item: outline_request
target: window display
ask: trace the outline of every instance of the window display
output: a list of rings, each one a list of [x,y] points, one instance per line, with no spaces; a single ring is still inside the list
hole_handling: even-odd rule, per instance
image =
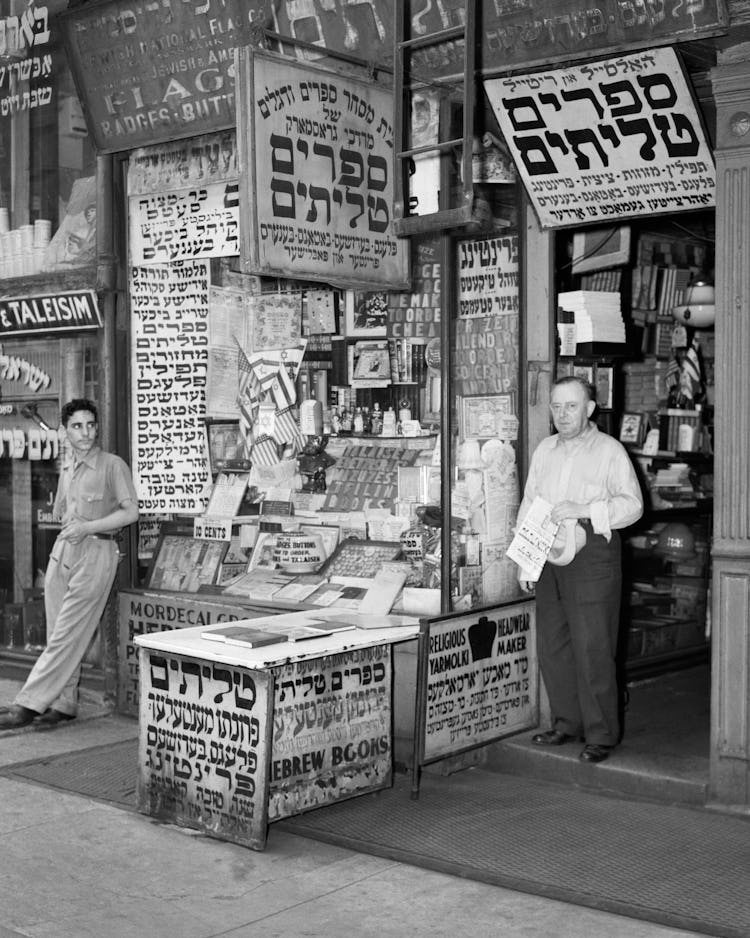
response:
[[[91,144],[55,20],[67,4],[54,0],[44,6],[29,5],[21,17],[23,28],[3,30],[9,60],[0,73],[0,206],[0,280],[49,273],[59,273],[95,264],[96,256],[96,154]],[[2,3],[2,13],[15,19],[15,7]]]

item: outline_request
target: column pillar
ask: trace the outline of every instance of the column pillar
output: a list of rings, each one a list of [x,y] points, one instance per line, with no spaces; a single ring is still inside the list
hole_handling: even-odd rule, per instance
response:
[[[716,314],[715,436],[712,607],[712,681],[710,779],[710,800],[727,806],[750,807],[750,303],[750,48],[746,45],[722,52],[711,76],[717,112],[716,143],[717,199],[716,214]]]

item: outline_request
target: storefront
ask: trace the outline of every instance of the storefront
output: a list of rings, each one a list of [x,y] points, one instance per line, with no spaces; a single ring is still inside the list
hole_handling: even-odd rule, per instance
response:
[[[108,181],[91,142],[61,40],[58,19],[65,4],[29,5],[19,15],[11,5],[3,8],[0,74],[2,97],[0,112],[0,408],[0,509],[2,529],[0,601],[3,657],[24,669],[45,643],[43,580],[50,549],[58,528],[51,515],[64,438],[58,433],[60,406],[71,397],[89,396],[103,404],[105,438],[116,435],[106,410],[115,377],[114,362],[110,353],[112,295],[107,290],[106,265],[97,266],[97,246],[101,258],[107,253]],[[86,660],[101,673],[101,652],[97,643]]]
[[[654,328],[634,355],[600,348],[557,350],[559,294],[584,290],[617,292],[581,279],[599,270],[561,272],[560,257],[599,225],[629,230],[631,248],[618,241],[610,267],[620,274],[623,318],[631,328],[633,309],[658,310],[632,301],[633,268],[668,266],[660,239],[668,215],[683,215],[692,242],[719,248],[678,258],[674,266],[716,268],[713,426],[691,436],[691,452],[715,459],[712,572],[709,565],[711,514],[704,514],[691,571],[676,574],[702,580],[706,609],[713,609],[712,796],[724,803],[747,801],[747,722],[725,703],[747,682],[746,638],[732,624],[746,621],[746,531],[726,502],[730,491],[744,499],[745,455],[725,445],[746,430],[726,382],[744,382],[740,315],[743,275],[735,249],[742,226],[715,161],[742,160],[742,56],[720,51],[710,96],[707,73],[730,29],[724,4],[706,4],[702,18],[669,23],[612,10],[607,25],[528,46],[523,11],[496,9],[474,28],[483,39],[470,160],[448,144],[467,99],[457,75],[464,60],[460,36],[417,55],[418,66],[438,83],[408,84],[393,110],[391,77],[355,59],[393,56],[391,12],[348,7],[342,22],[321,6],[306,21],[288,21],[281,5],[226,11],[222,29],[185,10],[165,21],[163,10],[144,11],[125,33],[115,28],[118,3],[107,1],[62,17],[68,53],[97,153],[102,192],[113,162],[121,169],[119,273],[130,311],[119,336],[78,337],[84,355],[111,349],[128,381],[130,455],[142,513],[130,586],[145,596],[174,594],[174,605],[225,602],[253,614],[271,608],[357,608],[377,597],[393,612],[422,615],[477,609],[516,598],[515,565],[506,558],[528,456],[548,428],[547,392],[560,369],[582,369],[599,384],[602,420],[619,436],[625,413],[639,443],[663,406],[654,382],[672,354],[658,355]],[[541,71],[553,83],[555,66],[582,75],[595,59],[621,87],[605,101],[616,128],[628,76],[644,72],[652,45],[655,63],[676,81],[674,47],[690,68],[676,101],[703,117],[707,137],[689,174],[703,187],[694,206],[598,197],[587,214],[564,214],[552,157],[536,190],[528,181],[543,148],[522,139],[529,114],[503,112],[502,98],[528,89],[523,107],[532,108]],[[126,613],[120,620],[116,689],[121,710],[134,712],[134,635],[154,628]],[[652,357],[655,403],[628,398],[629,366]],[[602,145],[583,135],[569,142],[581,165],[602,155]],[[393,149],[410,154],[402,203],[392,164]],[[668,633],[640,625],[638,650],[656,650]],[[705,619],[690,632],[688,651],[706,654]],[[426,23],[427,32],[462,22],[456,9]],[[469,213],[459,210],[469,165],[474,196]],[[29,551],[30,589],[45,546]],[[646,96],[657,130],[664,98]],[[679,143],[686,126],[672,123],[661,138]],[[545,129],[562,154],[563,125]],[[592,102],[585,85],[566,99]],[[280,44],[264,26],[298,41]]]

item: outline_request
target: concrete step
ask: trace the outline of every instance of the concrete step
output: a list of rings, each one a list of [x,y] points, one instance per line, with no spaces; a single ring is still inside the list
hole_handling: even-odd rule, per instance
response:
[[[626,740],[614,750],[607,762],[591,765],[583,763],[578,759],[583,743],[569,743],[559,747],[543,748],[530,744],[531,732],[486,746],[487,759],[483,764],[484,770],[542,780],[662,803],[704,805],[707,799],[709,766],[707,753],[705,759],[655,751],[646,752]]]

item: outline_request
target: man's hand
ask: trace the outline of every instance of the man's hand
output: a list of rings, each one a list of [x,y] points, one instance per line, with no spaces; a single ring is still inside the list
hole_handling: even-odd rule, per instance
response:
[[[577,520],[581,518],[589,516],[588,506],[570,501],[564,501],[555,506],[550,513],[551,519],[556,525],[566,520]]]
[[[89,533],[88,526],[86,522],[73,519],[65,524],[61,530],[60,537],[68,541],[73,544],[79,544]]]
[[[535,583],[531,581],[520,579],[519,584],[523,592],[528,593],[534,592]]]

